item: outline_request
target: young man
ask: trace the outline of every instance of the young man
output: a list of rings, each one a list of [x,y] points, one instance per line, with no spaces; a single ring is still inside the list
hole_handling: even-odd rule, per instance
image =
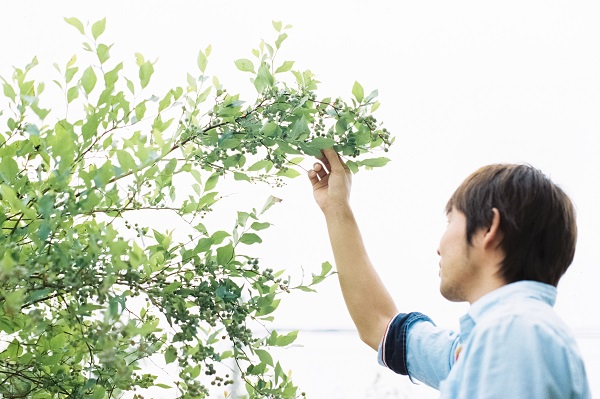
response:
[[[317,204],[324,213],[344,299],[362,340],[378,352],[380,364],[441,391],[441,398],[464,399],[496,398],[559,399],[591,398],[583,363],[571,332],[552,309],[556,296],[556,285],[573,260],[577,235],[574,208],[567,195],[540,172],[528,165],[491,165],[480,169],[467,178],[447,203],[448,226],[439,244],[440,266],[440,292],[450,301],[468,301],[471,305],[468,313],[461,318],[459,333],[439,328],[425,315],[418,313],[400,313],[369,260],[349,204],[351,174],[334,150],[325,150],[323,159],[308,172]]]

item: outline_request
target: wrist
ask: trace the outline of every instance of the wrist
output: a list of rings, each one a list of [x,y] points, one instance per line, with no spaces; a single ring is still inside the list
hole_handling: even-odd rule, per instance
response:
[[[354,220],[353,212],[351,206],[347,203],[342,203],[333,205],[331,205],[326,208],[322,209],[324,215],[327,222],[338,222],[344,220]]]

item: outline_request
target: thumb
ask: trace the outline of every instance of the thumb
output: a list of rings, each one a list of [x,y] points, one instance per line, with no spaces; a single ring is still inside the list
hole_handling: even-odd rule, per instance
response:
[[[344,172],[344,165],[341,160],[339,154],[332,148],[321,150],[325,158],[329,170],[337,172]]]

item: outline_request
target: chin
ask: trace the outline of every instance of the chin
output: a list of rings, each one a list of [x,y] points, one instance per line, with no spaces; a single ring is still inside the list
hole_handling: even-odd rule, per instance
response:
[[[464,302],[465,300],[462,295],[454,290],[450,289],[449,289],[441,284],[440,287],[440,292],[443,297],[449,301],[454,302]]]

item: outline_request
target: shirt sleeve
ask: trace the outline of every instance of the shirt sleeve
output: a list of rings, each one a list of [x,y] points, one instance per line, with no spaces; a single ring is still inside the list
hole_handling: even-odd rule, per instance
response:
[[[408,375],[411,379],[416,379],[432,387],[437,389],[439,385],[447,376],[454,361],[453,354],[458,344],[458,335],[454,332],[437,327],[429,317],[417,312],[411,313],[400,313],[391,320],[387,328],[378,350],[378,360],[380,364],[399,374]]]
[[[476,398],[484,399],[525,398],[536,399],[582,397],[588,396],[572,396],[572,387],[578,383],[572,380],[572,374],[568,372],[574,363],[569,357],[570,352],[551,330],[535,324],[522,317],[508,317],[500,323],[473,331],[472,340],[462,353],[456,365],[459,379],[449,390],[442,389],[445,398],[467,399]]]

